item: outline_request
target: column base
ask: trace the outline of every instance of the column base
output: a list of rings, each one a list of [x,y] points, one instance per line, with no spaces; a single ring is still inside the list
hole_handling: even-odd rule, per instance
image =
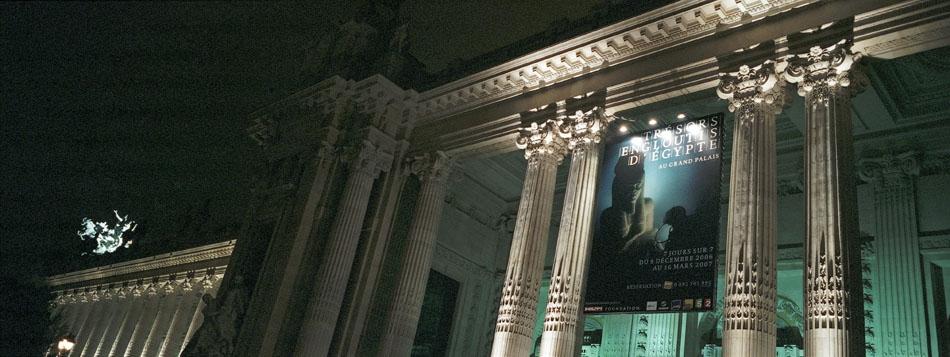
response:
[[[516,356],[523,351],[532,351],[533,344],[530,337],[518,335],[508,332],[496,332],[494,336],[491,357],[505,357]]]
[[[806,357],[842,357],[849,356],[848,335],[846,330],[838,329],[812,329],[806,331],[804,336],[805,354]]]
[[[776,346],[776,337],[763,332],[750,330],[724,330],[722,344],[723,348],[722,353],[722,357],[728,357],[765,356],[774,355]]]

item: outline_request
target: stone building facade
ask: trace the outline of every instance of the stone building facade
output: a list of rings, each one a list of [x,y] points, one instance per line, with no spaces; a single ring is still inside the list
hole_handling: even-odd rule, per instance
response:
[[[248,132],[269,158],[217,294],[204,309],[203,324],[190,335],[181,355],[288,356],[405,356],[409,355],[492,356],[862,356],[950,356],[947,275],[950,270],[950,107],[950,3],[935,1],[708,0],[678,2],[540,49],[429,90],[402,89],[380,74],[361,79],[334,76],[253,114]],[[706,313],[586,315],[581,313],[593,214],[591,198],[604,138],[622,122],[634,131],[665,126],[683,118],[728,111],[726,127],[717,311]],[[93,316],[112,308],[88,301],[63,311]],[[77,284],[64,296],[86,296],[96,283]],[[175,316],[168,304],[148,302],[157,316]],[[149,337],[133,353],[149,352],[161,337]],[[70,323],[80,331],[110,330]],[[595,331],[599,342],[580,337]]]
[[[59,330],[76,335],[72,356],[177,356],[201,324],[205,315],[212,312],[205,307],[216,293],[226,269],[235,240],[224,242],[116,264],[58,275],[47,278],[55,294],[53,314]]]

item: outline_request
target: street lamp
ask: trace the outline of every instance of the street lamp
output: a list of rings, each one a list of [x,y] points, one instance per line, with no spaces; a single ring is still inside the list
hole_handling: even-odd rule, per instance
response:
[[[75,336],[72,334],[67,334],[60,340],[59,340],[57,345],[58,351],[58,356],[68,356],[75,344]]]

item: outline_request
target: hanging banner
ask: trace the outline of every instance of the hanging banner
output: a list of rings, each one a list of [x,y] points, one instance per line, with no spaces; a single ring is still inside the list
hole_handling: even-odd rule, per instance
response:
[[[607,139],[597,187],[595,222],[585,307],[585,312],[590,314],[710,311],[715,310],[720,209],[722,137],[723,114],[719,113],[637,133],[620,134]]]

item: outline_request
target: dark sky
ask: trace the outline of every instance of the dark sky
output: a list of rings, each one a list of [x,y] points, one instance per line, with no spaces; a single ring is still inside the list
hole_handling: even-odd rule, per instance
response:
[[[244,133],[251,112],[313,84],[302,79],[308,52],[329,24],[353,17],[358,3],[306,3],[0,3],[0,136],[0,184],[3,239],[2,260],[8,264],[29,265],[43,273],[91,266],[229,239],[243,216],[260,151]],[[434,73],[454,59],[472,57],[543,30],[555,19],[582,17],[592,4],[578,1],[514,2],[505,0],[455,1],[406,1],[399,10],[409,24],[409,51]],[[132,247],[108,258],[78,255],[92,247],[75,236],[84,217],[115,223],[112,209],[139,222]]]

